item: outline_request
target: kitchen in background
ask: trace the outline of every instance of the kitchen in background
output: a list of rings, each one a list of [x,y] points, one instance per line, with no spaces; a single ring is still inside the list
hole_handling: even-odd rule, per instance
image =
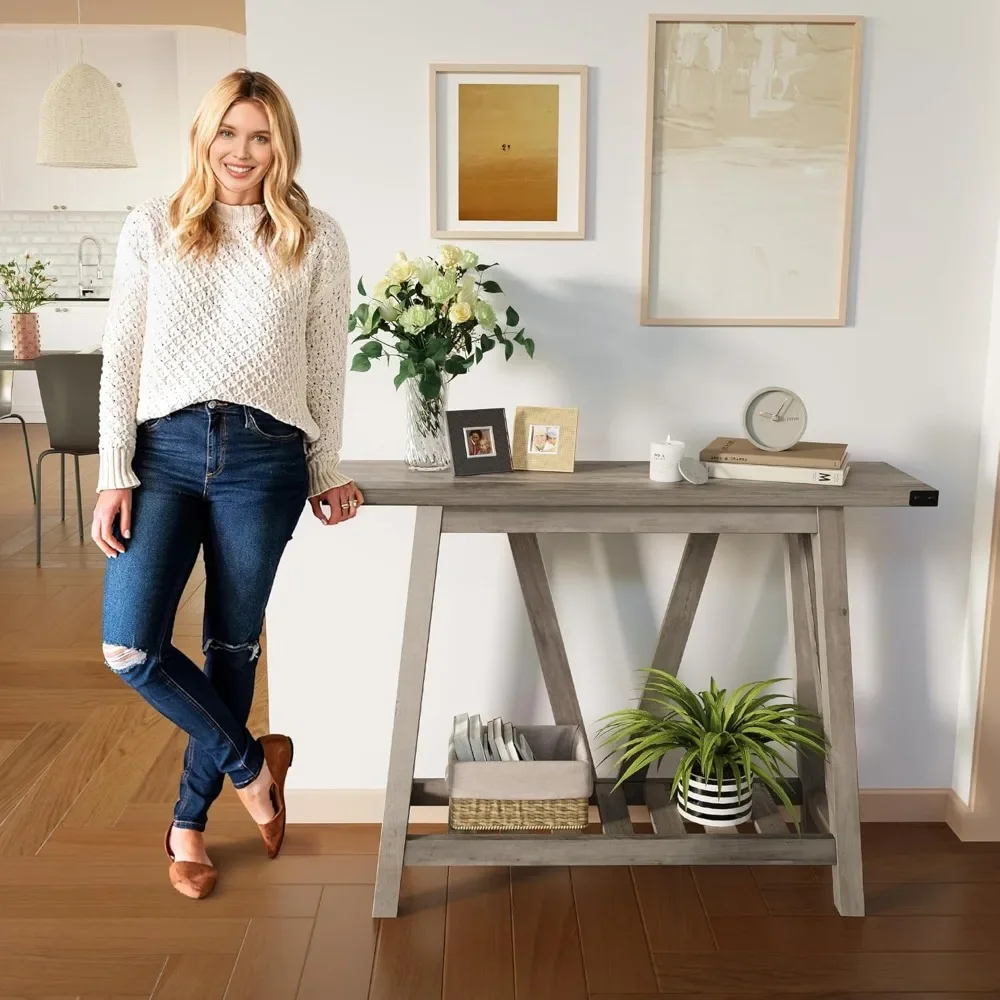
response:
[[[111,283],[118,237],[129,207],[125,210],[114,212],[83,212],[55,209],[48,211],[0,211],[0,260],[7,260],[27,253],[52,263],[47,272],[58,281],[50,291],[61,300],[92,301],[107,301]]]
[[[3,139],[0,148],[0,262],[30,253],[53,263],[48,272],[58,279],[51,291],[59,298],[38,308],[42,350],[92,350],[101,344],[119,234],[128,211],[143,199],[173,192],[182,181],[187,165],[189,125],[204,91],[221,76],[245,63],[245,35],[233,31],[199,26],[0,25],[0,90],[5,96]],[[120,169],[84,169],[38,165],[39,112],[47,87],[82,56],[84,61],[96,67],[118,87],[128,115],[137,167]],[[33,371],[15,372],[13,408],[29,421],[42,422],[44,417]],[[11,349],[10,309],[0,310],[0,350]]]

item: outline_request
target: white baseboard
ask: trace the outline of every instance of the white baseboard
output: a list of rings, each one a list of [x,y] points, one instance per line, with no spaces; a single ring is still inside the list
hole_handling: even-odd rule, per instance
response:
[[[878,823],[945,823],[947,816],[947,806],[952,790],[944,788],[914,788],[908,789],[868,788],[860,790],[861,818],[863,822]]]
[[[289,822],[305,824],[381,824],[385,794],[381,789],[361,790],[311,790],[285,788]],[[415,822],[440,823],[447,822],[447,808],[442,806],[419,806],[411,808],[411,820]]]
[[[947,802],[947,822],[958,838],[964,842],[1000,842],[1000,816],[995,809],[991,809],[988,801],[982,808],[972,809],[952,790]]]
[[[381,824],[385,790],[306,790],[286,789],[290,822],[306,824]],[[951,789],[862,789],[860,793],[861,817],[863,822],[945,822],[949,816],[949,803],[953,793]],[[443,806],[418,806],[411,809],[411,823],[447,823],[447,808]],[[644,821],[647,817],[644,807],[632,807],[630,811],[634,820]]]

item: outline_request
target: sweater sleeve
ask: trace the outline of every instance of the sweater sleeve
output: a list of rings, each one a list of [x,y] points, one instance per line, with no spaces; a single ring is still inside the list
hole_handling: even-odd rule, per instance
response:
[[[116,488],[132,488],[140,484],[132,469],[136,432],[136,418],[147,303],[147,271],[150,230],[148,219],[134,211],[125,219],[116,251],[114,276],[102,346],[103,352],[99,406],[99,466],[97,491]]]
[[[350,298],[350,265],[346,242],[338,225],[327,217],[318,237],[321,241],[311,285],[305,335],[307,363],[306,383],[307,405],[319,428],[319,436],[305,447],[309,481],[309,496],[315,496],[331,488],[352,482],[339,469],[344,406],[344,387],[346,375],[347,332]]]

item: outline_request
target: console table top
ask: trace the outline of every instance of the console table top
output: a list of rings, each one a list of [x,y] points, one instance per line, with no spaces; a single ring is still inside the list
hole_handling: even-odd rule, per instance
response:
[[[651,482],[647,462],[605,461],[577,462],[574,473],[517,472],[456,478],[451,472],[413,472],[401,461],[344,461],[340,471],[352,477],[363,492],[366,503],[376,505],[455,507],[468,508],[613,507],[654,508],[671,507],[868,507],[937,506],[938,490],[884,462],[853,462],[844,486],[835,486],[725,480],[711,480],[703,485]]]

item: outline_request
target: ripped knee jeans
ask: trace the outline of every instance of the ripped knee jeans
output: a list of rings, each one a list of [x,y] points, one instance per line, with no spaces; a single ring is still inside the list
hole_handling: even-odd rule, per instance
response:
[[[210,806],[221,791],[226,775],[238,789],[255,780],[263,765],[262,747],[247,729],[265,609],[281,555],[304,508],[308,489],[302,437],[294,429],[247,407],[210,400],[139,427],[133,467],[141,483],[133,492],[131,539],[121,540],[126,551],[106,563],[103,609],[103,656],[108,667],[152,706],[189,734],[173,821],[177,827],[204,830]],[[200,606],[199,589],[204,595],[202,634],[203,667],[198,666],[173,641],[178,610],[189,620],[187,600]],[[190,581],[199,553],[203,553],[205,581]]]

